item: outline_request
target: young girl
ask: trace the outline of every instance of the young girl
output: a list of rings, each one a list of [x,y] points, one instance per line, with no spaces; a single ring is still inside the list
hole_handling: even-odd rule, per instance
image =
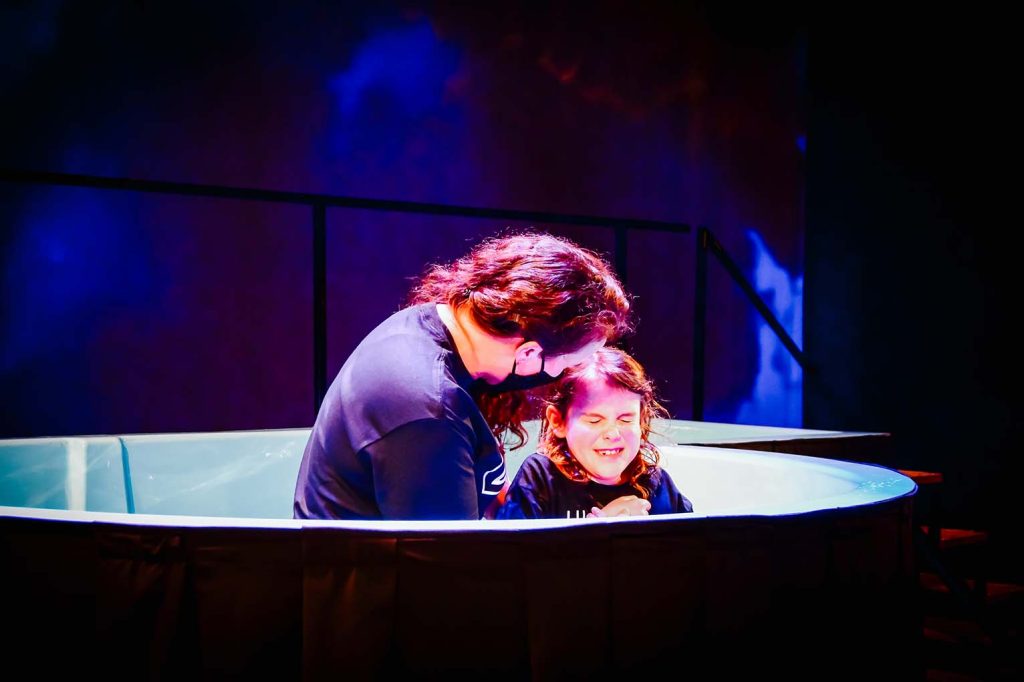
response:
[[[692,512],[692,504],[676,487],[668,473],[659,467],[659,451],[649,439],[652,418],[666,415],[666,411],[655,399],[653,387],[640,364],[622,350],[607,347],[599,350],[584,364],[567,369],[547,397],[539,450],[524,461],[497,515],[499,519],[526,518],[571,518]]]

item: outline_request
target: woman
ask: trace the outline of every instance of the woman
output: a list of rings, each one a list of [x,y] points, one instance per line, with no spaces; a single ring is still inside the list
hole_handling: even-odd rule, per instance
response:
[[[628,299],[606,261],[567,240],[544,234],[523,234],[488,240],[449,266],[433,266],[414,291],[410,306],[391,316],[369,334],[350,355],[326,394],[305,450],[298,477],[294,505],[295,518],[344,519],[476,519],[493,514],[507,485],[502,442],[508,432],[523,440],[527,402],[520,391],[554,381],[564,369],[585,361],[599,348],[630,330]]]

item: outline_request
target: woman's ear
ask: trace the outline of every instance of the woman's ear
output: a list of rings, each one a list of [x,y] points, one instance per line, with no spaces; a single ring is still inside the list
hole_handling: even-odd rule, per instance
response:
[[[538,362],[543,352],[543,348],[535,341],[525,341],[515,348],[515,359],[518,366],[522,366],[529,367],[533,365],[532,361],[537,360]]]
[[[565,422],[560,412],[552,405],[547,405],[545,412],[545,417],[552,432],[557,438],[565,438],[567,429]]]

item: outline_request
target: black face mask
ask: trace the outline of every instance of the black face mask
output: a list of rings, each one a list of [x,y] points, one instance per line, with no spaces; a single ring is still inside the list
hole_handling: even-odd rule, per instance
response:
[[[539,372],[529,376],[521,376],[516,374],[516,360],[513,364],[512,373],[498,384],[490,384],[481,381],[478,390],[482,393],[501,393],[511,391],[522,391],[537,388],[557,381],[558,377],[547,374],[544,370],[545,359],[542,354],[542,364]]]

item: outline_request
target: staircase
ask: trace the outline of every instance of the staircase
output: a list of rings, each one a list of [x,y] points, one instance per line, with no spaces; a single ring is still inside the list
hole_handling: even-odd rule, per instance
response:
[[[989,534],[982,530],[947,528],[927,524],[927,520],[937,518],[938,488],[942,482],[942,473],[900,470],[919,485],[917,511],[918,521],[914,530],[919,570],[920,599],[923,626],[922,661],[926,680],[961,682],[980,680],[1024,680],[1024,639],[1020,629],[1024,619],[1024,585],[990,580],[992,569],[989,553]]]

